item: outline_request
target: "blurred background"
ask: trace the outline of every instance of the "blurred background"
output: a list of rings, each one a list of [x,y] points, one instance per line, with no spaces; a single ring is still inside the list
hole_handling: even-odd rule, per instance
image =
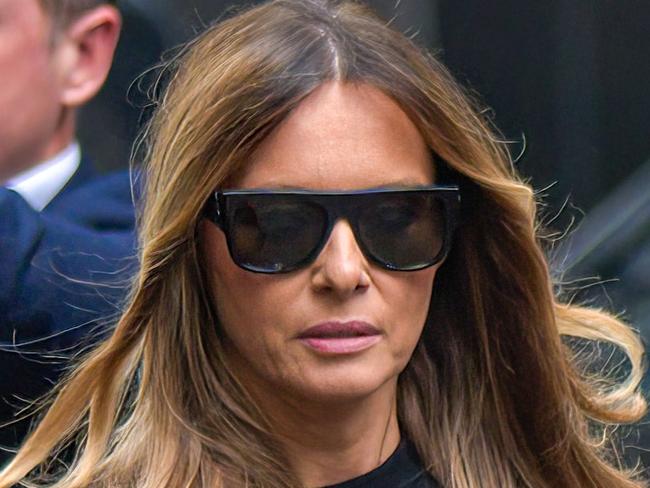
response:
[[[545,202],[541,215],[550,231],[564,237],[548,248],[558,279],[558,288],[566,297],[606,308],[633,323],[646,338],[650,338],[650,89],[650,3],[646,0],[553,0],[526,3],[519,0],[366,0],[377,12],[419,43],[437,53],[459,80],[490,108],[494,121],[510,144],[520,172],[529,179]],[[107,171],[128,165],[131,143],[146,115],[146,96],[135,86],[126,92],[137,76],[160,59],[161,53],[189,39],[207,25],[235,10],[255,3],[226,0],[120,0],[125,23],[114,66],[104,91],[82,112],[80,128],[83,145],[100,168]],[[643,427],[640,442],[632,438],[629,443],[650,447],[650,436]]]

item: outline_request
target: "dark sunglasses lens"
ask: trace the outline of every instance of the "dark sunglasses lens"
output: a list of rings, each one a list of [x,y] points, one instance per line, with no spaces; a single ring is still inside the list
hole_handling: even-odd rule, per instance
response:
[[[368,202],[361,214],[358,223],[360,237],[364,246],[373,258],[391,269],[402,270],[411,270],[423,268],[436,262],[443,248],[445,227],[444,201],[429,193],[397,193],[393,195],[385,194]]]
[[[234,208],[230,215],[229,228],[231,252],[234,260],[239,264],[249,269],[268,272],[279,272],[288,271],[301,265],[305,260],[309,259],[318,246],[326,227],[326,215],[320,207],[285,196],[275,195],[258,195],[245,198],[238,198],[233,204]]]

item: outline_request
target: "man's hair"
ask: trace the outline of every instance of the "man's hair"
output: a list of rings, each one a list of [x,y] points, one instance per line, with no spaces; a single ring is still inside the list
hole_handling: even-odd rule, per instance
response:
[[[104,4],[116,5],[118,0],[38,0],[44,11],[52,18],[55,28],[59,28],[67,26],[70,22],[74,20],[86,11]]]

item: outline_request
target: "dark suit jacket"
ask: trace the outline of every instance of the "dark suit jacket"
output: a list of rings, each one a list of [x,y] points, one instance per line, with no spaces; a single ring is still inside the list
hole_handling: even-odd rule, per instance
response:
[[[132,276],[136,268],[133,207],[128,174],[124,172],[74,186],[55,198],[42,213],[36,212],[15,192],[0,188],[0,350],[0,423],[11,419],[18,408],[44,394],[66,366],[70,365],[69,356],[102,334],[102,326],[110,326],[118,315]],[[20,422],[8,428],[0,429],[0,445],[14,446],[25,435],[28,422]],[[8,457],[0,451],[0,464]]]
[[[105,232],[131,232],[134,228],[134,200],[139,199],[139,183],[137,176],[132,178],[129,171],[121,171],[101,176],[89,174],[86,170],[83,183],[78,182],[82,176],[75,175],[64,188],[43,210],[41,214],[51,217],[61,218],[85,228]]]

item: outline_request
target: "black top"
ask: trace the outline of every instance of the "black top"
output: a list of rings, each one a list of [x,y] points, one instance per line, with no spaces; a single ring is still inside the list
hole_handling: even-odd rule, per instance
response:
[[[410,442],[403,440],[393,454],[381,465],[367,474],[358,477],[326,488],[440,488],[440,486],[430,474],[425,471],[415,448]]]

